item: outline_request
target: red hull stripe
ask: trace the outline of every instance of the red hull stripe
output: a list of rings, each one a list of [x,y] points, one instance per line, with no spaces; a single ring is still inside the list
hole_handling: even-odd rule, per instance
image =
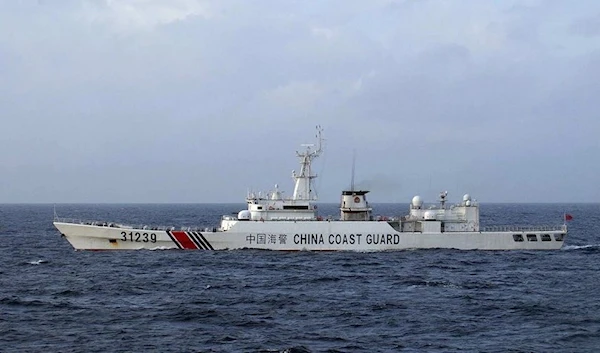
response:
[[[176,245],[177,245],[178,249],[182,249],[182,247],[176,239],[172,234],[170,230],[169,232],[168,229],[166,232],[167,234]]]
[[[191,240],[186,232],[182,231],[172,231],[173,236],[174,236],[184,249],[198,249],[198,248],[195,243]]]

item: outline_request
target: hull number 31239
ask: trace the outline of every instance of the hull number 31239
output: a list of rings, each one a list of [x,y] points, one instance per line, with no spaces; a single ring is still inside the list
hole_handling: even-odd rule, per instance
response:
[[[156,234],[154,233],[149,233],[143,232],[145,233],[135,232],[128,232],[122,231],[121,234],[122,238],[121,239],[122,241],[141,242],[146,242],[156,243],[157,239]]]

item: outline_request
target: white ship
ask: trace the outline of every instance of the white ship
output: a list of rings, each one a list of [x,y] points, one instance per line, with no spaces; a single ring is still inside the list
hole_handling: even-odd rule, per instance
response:
[[[468,250],[542,250],[561,249],[567,233],[566,223],[558,226],[524,227],[481,227],[479,221],[479,205],[467,193],[459,204],[447,205],[447,192],[440,193],[439,204],[426,206],[420,196],[413,197],[407,215],[395,217],[372,217],[372,209],[366,198],[367,190],[342,190],[339,218],[321,217],[315,204],[316,198],[312,185],[316,177],[311,170],[312,161],[322,153],[321,129],[317,127],[317,145],[303,145],[306,150],[296,153],[300,160],[300,171],[291,173],[295,183],[292,197],[284,198],[276,185],[272,192],[246,195],[247,209],[240,211],[237,216],[223,215],[219,226],[212,228],[137,226],[103,222],[87,222],[55,218],[54,225],[76,250],[187,249],[217,250],[238,249],[258,249],[292,251],[377,251],[442,248]]]

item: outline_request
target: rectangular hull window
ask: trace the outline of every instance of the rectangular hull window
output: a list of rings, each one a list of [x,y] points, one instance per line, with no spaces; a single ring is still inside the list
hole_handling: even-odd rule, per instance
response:
[[[551,238],[549,234],[542,234],[541,236],[541,240],[544,241],[551,241]]]
[[[538,239],[537,240],[537,235],[535,234],[527,234],[527,237],[528,241],[537,241]]]

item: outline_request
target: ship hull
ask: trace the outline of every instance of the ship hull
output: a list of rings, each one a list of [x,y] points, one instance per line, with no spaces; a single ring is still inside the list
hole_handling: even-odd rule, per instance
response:
[[[421,232],[398,232],[387,222],[301,221],[251,222],[239,222],[227,231],[165,230],[59,222],[53,222],[56,227],[76,250],[124,250],[147,249],[216,250],[255,249],[291,251],[387,251],[413,249],[505,250],[557,250],[563,246],[567,228],[550,230],[427,233]]]

